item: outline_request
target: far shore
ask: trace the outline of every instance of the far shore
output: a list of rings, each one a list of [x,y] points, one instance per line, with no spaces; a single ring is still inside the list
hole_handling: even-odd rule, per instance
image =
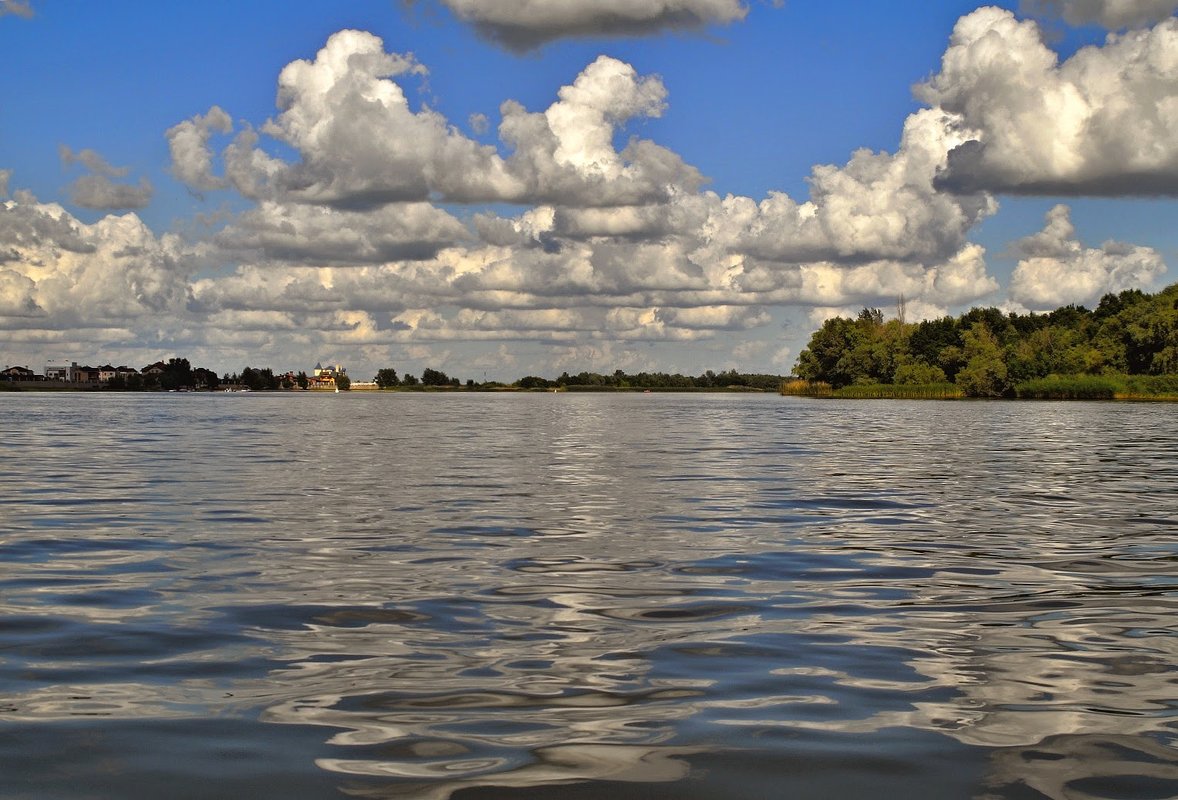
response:
[[[423,385],[380,388],[374,384],[353,382],[348,389],[341,389],[339,393],[359,392],[455,394],[464,393],[676,393],[700,394],[709,393],[775,394],[777,390],[772,390],[741,386],[717,387],[665,387],[568,385],[557,388],[528,388],[501,384],[474,386],[427,386]],[[308,394],[336,393],[332,387],[251,390],[247,388],[230,388],[226,387],[170,390],[153,389],[147,390],[110,390],[100,384],[56,381],[0,381],[0,392],[68,392],[110,394]]]

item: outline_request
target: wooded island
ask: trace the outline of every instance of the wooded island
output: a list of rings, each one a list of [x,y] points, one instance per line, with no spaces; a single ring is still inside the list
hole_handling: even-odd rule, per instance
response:
[[[784,394],[845,397],[992,397],[1106,399],[1178,399],[1178,287],[1177,283],[1151,295],[1135,289],[1104,295],[1095,311],[1071,304],[1047,313],[1006,313],[996,308],[975,308],[961,315],[907,324],[901,317],[885,321],[880,309],[866,308],[854,319],[838,317],[827,320],[800,353],[793,380],[783,383]]]

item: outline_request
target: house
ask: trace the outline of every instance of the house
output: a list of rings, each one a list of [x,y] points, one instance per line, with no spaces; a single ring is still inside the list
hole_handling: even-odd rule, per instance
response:
[[[319,378],[320,377],[331,378],[334,385],[334,379],[337,375],[346,374],[346,369],[337,364],[325,366],[317,362],[313,372],[313,377]]]
[[[144,375],[159,375],[165,372],[167,365],[163,361],[158,361],[146,366],[139,372]]]
[[[74,381],[80,383],[97,383],[99,380],[99,369],[89,366],[82,366],[78,367],[74,367]]]
[[[36,380],[37,376],[29,367],[12,366],[0,371],[0,375],[3,379],[11,381],[29,381]]]
[[[46,366],[44,372],[46,380],[52,380],[70,382],[75,380],[74,372],[78,367],[77,362],[73,362],[69,365],[55,363],[51,363]]]
[[[117,375],[117,368],[109,364],[98,367],[98,381],[102,383],[108,382]]]

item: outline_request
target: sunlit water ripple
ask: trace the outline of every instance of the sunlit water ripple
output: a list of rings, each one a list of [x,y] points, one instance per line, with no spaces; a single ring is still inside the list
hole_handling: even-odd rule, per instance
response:
[[[1172,404],[810,401],[758,395],[0,395],[0,797],[312,797],[911,798],[1165,798],[1178,796],[1178,417]]]

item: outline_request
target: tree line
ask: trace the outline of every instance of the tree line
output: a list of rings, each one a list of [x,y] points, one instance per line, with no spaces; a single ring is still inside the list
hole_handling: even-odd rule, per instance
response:
[[[1021,387],[1063,376],[1100,376],[1111,380],[1119,376],[1162,376],[1178,374],[1178,287],[1178,283],[1151,295],[1134,289],[1105,295],[1094,310],[1070,304],[1047,313],[1005,313],[996,308],[974,308],[961,315],[913,323],[897,319],[885,320],[879,308],[864,308],[855,319],[838,317],[825,321],[800,354],[793,374],[803,380],[839,388],[852,386],[952,384],[967,396],[984,397],[1015,396]]]
[[[386,368],[378,371],[375,381],[380,389],[407,388],[462,388],[481,390],[509,388],[524,390],[597,390],[601,391],[645,389],[658,390],[698,390],[740,388],[776,392],[782,379],[779,375],[741,373],[734,370],[719,373],[709,370],[697,376],[652,372],[627,373],[619,369],[612,373],[580,372],[573,375],[566,371],[553,380],[530,374],[509,384],[496,381],[477,383],[471,378],[464,383],[439,370],[426,368],[419,379],[411,374],[399,376],[394,368]]]
[[[709,369],[697,376],[660,372],[628,373],[619,369],[611,373],[581,372],[572,375],[566,371],[553,380],[529,374],[512,382],[461,380],[438,369],[425,368],[419,377],[409,372],[401,374],[392,367],[379,369],[374,380],[379,389],[522,390],[622,391],[639,390],[689,391],[727,389],[777,391],[783,376],[774,374],[742,373],[734,369],[718,372]],[[221,378],[212,370],[192,367],[187,358],[171,358],[160,375],[138,374],[113,379],[104,386],[110,391],[135,391],[198,389],[214,390],[221,386],[243,386],[254,391],[307,389],[311,380],[305,372],[277,374],[271,368],[246,366],[238,373],[227,373]],[[346,374],[334,376],[340,390],[348,390],[351,383]]]

